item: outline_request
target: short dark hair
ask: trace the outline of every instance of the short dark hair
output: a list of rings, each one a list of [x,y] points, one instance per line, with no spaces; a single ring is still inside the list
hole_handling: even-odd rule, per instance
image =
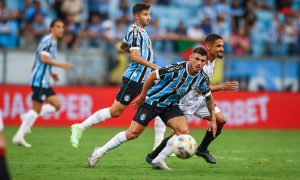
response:
[[[211,34],[207,35],[207,37],[205,39],[205,43],[207,43],[211,44],[215,42],[215,41],[219,39],[223,39],[220,35],[216,34]]]
[[[202,55],[203,56],[207,56],[207,51],[202,47],[197,47],[193,49],[193,53]]]
[[[58,22],[63,22],[63,20],[59,18],[55,18],[57,19],[53,19],[50,24],[50,28],[54,27],[57,21]]]
[[[141,11],[145,10],[149,10],[150,8],[150,4],[142,3],[137,3],[133,6],[132,10],[133,14],[134,15],[141,12]]]

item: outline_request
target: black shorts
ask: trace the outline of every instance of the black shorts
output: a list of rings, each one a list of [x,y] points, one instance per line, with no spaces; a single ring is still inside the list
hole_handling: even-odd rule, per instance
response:
[[[184,116],[184,114],[179,107],[180,106],[176,106],[161,108],[149,105],[150,104],[145,103],[140,107],[139,107],[133,119],[135,121],[144,126],[147,126],[150,121],[157,116],[159,116],[165,124],[168,120],[173,118],[175,117]]]
[[[120,102],[121,104],[125,105],[129,105],[134,98],[139,94],[140,94],[143,86],[143,84],[141,83],[136,82],[129,79],[125,77],[123,77],[122,82],[122,84],[116,98],[116,100]]]
[[[46,88],[36,87],[32,86],[32,90],[33,92],[32,96],[32,100],[42,103],[49,97],[57,94],[53,91],[52,87]]]

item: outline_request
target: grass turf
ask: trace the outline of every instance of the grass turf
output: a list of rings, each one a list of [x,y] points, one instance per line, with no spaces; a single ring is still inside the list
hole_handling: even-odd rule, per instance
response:
[[[217,161],[216,165],[207,164],[202,158],[194,157],[187,160],[183,160],[176,158],[168,158],[166,162],[173,170],[172,172],[166,172],[152,169],[145,161],[145,156],[152,148],[154,136],[153,129],[148,129],[143,133],[141,137],[131,142],[127,142],[120,147],[111,151],[92,169],[86,168],[87,159],[95,146],[102,145],[117,133],[124,129],[96,128],[91,128],[85,131],[77,149],[74,148],[69,144],[70,128],[50,128],[34,127],[31,134],[26,135],[26,140],[34,146],[31,148],[24,148],[11,144],[12,135],[17,131],[16,127],[6,127],[5,131],[8,147],[8,161],[12,178],[16,180],[39,179],[47,180],[50,179],[56,180],[63,179],[206,179],[298,179],[300,176],[300,131],[282,131],[260,130],[224,130],[220,137],[212,143],[209,149],[212,155],[216,157]],[[199,144],[204,134],[204,130],[197,130],[195,129],[190,132]]]

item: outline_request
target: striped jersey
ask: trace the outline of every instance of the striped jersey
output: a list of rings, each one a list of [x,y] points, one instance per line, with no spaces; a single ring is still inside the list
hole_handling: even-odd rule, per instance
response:
[[[193,90],[189,92],[180,100],[180,104],[182,104],[186,106],[191,106],[195,104],[199,104],[199,102],[201,102],[205,103],[205,97],[202,96],[197,93],[196,90]],[[208,76],[209,80],[210,80],[213,74],[214,70],[215,60],[211,61],[208,61],[206,65],[203,68],[204,73]]]
[[[130,50],[134,49],[138,49],[141,57],[150,62],[153,63],[153,55],[152,44],[150,39],[146,31],[133,24],[129,28],[125,37],[122,41],[127,44],[130,48]],[[133,61],[130,64],[128,69],[124,72],[123,76],[132,80],[133,81],[140,83],[144,83],[145,80],[147,76],[151,71],[151,68],[145,66],[137,63]]]
[[[55,60],[57,55],[57,44],[56,40],[53,39],[51,34],[50,34],[43,37],[38,46],[36,56],[35,62],[33,66],[32,71],[30,78],[30,82],[31,86],[37,87],[48,88],[50,87],[50,74],[52,67],[52,65],[46,64],[41,61],[41,54],[49,56],[52,60]]]
[[[188,66],[190,62],[179,62],[172,65],[167,66],[156,71],[156,75],[159,80],[155,85],[151,87],[147,94],[146,101],[147,104],[153,105],[158,107],[162,107],[173,106],[177,105],[180,99],[186,94],[190,91],[199,88],[201,93],[204,97],[209,96],[211,92],[209,86],[209,81],[207,76],[202,70],[195,75],[190,75],[188,71]]]

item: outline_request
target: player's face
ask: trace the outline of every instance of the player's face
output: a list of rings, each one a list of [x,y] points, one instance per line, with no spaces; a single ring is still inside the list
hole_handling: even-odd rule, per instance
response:
[[[59,21],[57,21],[54,26],[53,26],[51,30],[54,35],[58,38],[62,37],[64,32],[64,26],[63,22]]]
[[[150,10],[144,10],[142,11],[136,15],[137,20],[139,21],[142,26],[148,26],[150,22]]]
[[[207,59],[207,56],[204,56],[200,54],[194,53],[190,56],[190,60],[192,67],[192,68],[194,72],[198,72],[201,71],[206,63]]]
[[[216,40],[213,44],[209,45],[210,52],[215,58],[219,58],[221,59],[223,58],[224,48],[224,43],[223,39],[220,39]]]

